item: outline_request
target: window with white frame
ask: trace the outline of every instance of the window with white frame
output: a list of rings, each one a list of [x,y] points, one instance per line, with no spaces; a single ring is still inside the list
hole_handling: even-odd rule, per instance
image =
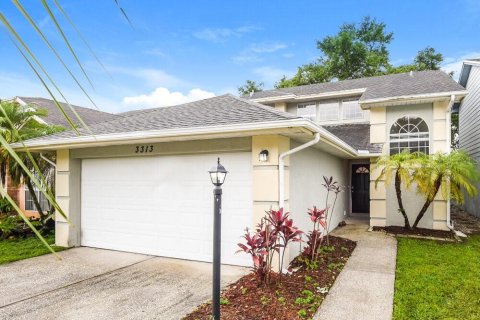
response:
[[[49,203],[43,192],[41,192],[35,185],[34,187],[34,191],[37,199],[43,212],[45,212],[49,210]],[[26,185],[25,187],[25,210],[32,211],[37,211],[33,198],[29,190],[28,189]]]
[[[319,121],[334,121],[339,119],[339,102],[337,101],[333,101],[335,102],[331,102],[319,103]]]
[[[360,105],[358,101],[359,100],[343,100],[342,103],[342,119],[345,120],[353,120],[364,119],[365,117],[365,111],[361,109]]]
[[[428,127],[426,123],[422,118],[411,116],[405,116],[398,119],[392,126],[390,130],[390,153],[391,155],[399,153],[405,150],[412,152],[422,152],[429,155],[429,144],[430,140]]]
[[[314,103],[306,103],[302,104],[298,104],[297,107],[297,115],[304,118],[314,121],[316,120],[317,111],[316,104]]]

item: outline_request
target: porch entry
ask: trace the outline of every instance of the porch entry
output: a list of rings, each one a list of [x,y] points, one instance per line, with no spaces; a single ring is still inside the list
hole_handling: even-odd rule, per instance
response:
[[[370,193],[369,195],[370,187],[370,164],[352,164],[351,189],[352,209],[352,213],[369,213],[370,209]]]

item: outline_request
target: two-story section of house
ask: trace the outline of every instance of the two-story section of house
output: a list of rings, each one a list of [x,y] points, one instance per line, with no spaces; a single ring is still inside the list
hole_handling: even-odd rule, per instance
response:
[[[380,181],[375,188],[375,182],[381,170],[373,166],[378,156],[384,154],[394,154],[406,149],[412,152],[420,151],[428,154],[438,152],[449,152],[451,140],[451,111],[453,104],[462,100],[468,92],[443,71],[422,71],[309,85],[271,90],[253,93],[248,98],[256,102],[309,119],[322,127],[357,150],[357,155],[344,159],[346,163],[345,169],[349,177],[347,189],[350,194],[347,198],[346,215],[362,216],[369,219],[371,226],[403,225],[403,219],[399,213],[393,185],[385,185],[385,181]],[[419,226],[436,229],[447,229],[450,224],[449,217],[449,203],[438,197],[425,216]],[[419,211],[423,203],[421,196],[414,191],[404,192],[405,207],[411,222]],[[291,162],[301,162],[290,167],[301,167],[304,160],[298,156],[292,155]],[[290,203],[290,210],[304,210],[301,203]],[[321,181],[317,181],[318,192],[322,192]],[[302,188],[291,183],[290,188]],[[319,160],[318,166],[327,165]],[[290,176],[296,173],[291,171]]]
[[[466,150],[479,164],[480,162],[480,81],[480,59],[473,59],[464,61],[459,79],[459,83],[467,89],[470,94],[464,99],[459,107],[459,148]],[[480,217],[480,197],[468,197],[466,194],[465,201],[465,208],[470,213]]]

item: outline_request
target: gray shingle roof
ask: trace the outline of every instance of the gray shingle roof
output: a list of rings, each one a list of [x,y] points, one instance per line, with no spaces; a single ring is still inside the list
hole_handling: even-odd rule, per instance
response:
[[[144,131],[176,129],[186,128],[201,127],[248,123],[277,121],[295,119],[300,118],[290,113],[278,111],[273,108],[239,98],[229,94],[224,95],[175,106],[151,109],[143,111],[140,110],[133,113],[129,112],[118,116],[112,120],[92,125],[88,128],[96,135]],[[75,132],[71,130],[52,135],[35,139],[33,140],[52,140],[60,138],[66,138],[78,136]],[[82,128],[79,130],[82,135],[88,135],[88,132]]]
[[[47,116],[42,119],[49,124],[62,126],[68,129],[71,127],[63,114],[56,105],[53,100],[35,97],[18,97],[19,99],[28,104],[47,110]],[[86,124],[89,125],[110,120],[117,118],[117,115],[88,108],[72,105],[72,106]],[[68,104],[60,102],[66,113],[72,121],[75,124],[80,126],[80,122],[71,110]]]
[[[292,94],[297,96],[358,89],[366,89],[359,101],[374,99],[381,99],[401,96],[426,94],[466,90],[457,83],[448,75],[444,72],[439,70],[437,71],[423,71],[408,73],[395,74],[341,81],[315,84],[288,88],[269,90],[255,93],[251,96],[246,96],[243,98],[252,99],[257,99],[271,97],[280,97]]]
[[[384,144],[370,144],[370,125],[366,123],[362,123],[360,124],[345,124],[326,126],[321,126],[328,131],[333,134],[352,147],[357,150],[367,150],[373,153],[381,153]]]

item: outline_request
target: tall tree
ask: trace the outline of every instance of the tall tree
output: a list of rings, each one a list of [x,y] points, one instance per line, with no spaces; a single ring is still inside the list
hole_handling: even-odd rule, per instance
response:
[[[351,23],[342,25],[338,33],[332,36],[327,36],[322,40],[317,42],[317,48],[322,52],[322,56],[315,62],[310,64],[306,64],[298,68],[297,73],[290,79],[283,77],[275,86],[279,88],[325,82],[335,79],[342,80],[359,78],[377,75],[385,73],[389,66],[389,54],[387,46],[393,39],[393,33],[387,32],[385,23],[379,22],[375,19],[367,16],[359,24]]]
[[[440,66],[443,61],[443,55],[437,52],[434,48],[428,46],[424,49],[419,51],[414,59],[413,63],[409,64],[400,65],[395,67],[391,65],[388,69],[388,74],[397,73],[402,73],[411,71],[440,70]]]
[[[32,106],[22,106],[15,102],[4,102],[0,102],[0,135],[9,143],[13,143],[40,136],[49,134],[63,130],[63,128],[56,126],[50,126],[38,121],[38,117],[45,116],[47,111],[39,109]],[[6,148],[2,147],[0,150],[0,173],[2,186],[4,186],[7,173],[11,174],[12,181],[18,185],[22,178],[26,183],[31,193],[34,197],[33,186],[28,174],[22,169]],[[17,154],[32,172],[34,172],[34,164],[25,153],[18,152]],[[44,160],[37,156],[34,159],[38,165],[42,164],[46,167]],[[38,204],[38,200],[35,196],[34,202],[40,214],[41,210]],[[37,176],[43,175],[47,171],[41,171]]]
[[[292,78],[283,77],[275,84],[275,88],[281,88],[327,82],[334,80],[343,80],[387,74],[427,70],[438,70],[443,60],[443,55],[430,46],[418,52],[413,62],[395,67],[390,63],[388,46],[393,39],[393,33],[388,31],[385,23],[379,22],[375,19],[367,16],[359,24],[351,23],[341,25],[337,34],[325,38],[317,42],[317,47],[321,52],[321,56],[315,62],[299,66],[296,73]]]
[[[253,80],[246,80],[245,84],[239,87],[238,88],[238,94],[242,96],[251,94],[251,93],[263,91],[264,82],[259,82],[259,83]]]

